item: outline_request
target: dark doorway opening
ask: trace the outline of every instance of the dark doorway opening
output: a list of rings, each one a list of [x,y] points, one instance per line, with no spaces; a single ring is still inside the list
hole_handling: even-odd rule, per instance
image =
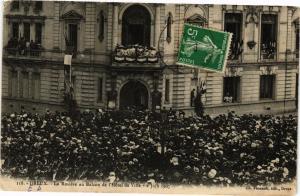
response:
[[[146,87],[140,82],[135,80],[131,80],[133,81],[130,81],[123,86],[120,92],[120,109],[125,109],[129,107],[134,107],[138,109],[144,109],[148,108],[148,91]]]

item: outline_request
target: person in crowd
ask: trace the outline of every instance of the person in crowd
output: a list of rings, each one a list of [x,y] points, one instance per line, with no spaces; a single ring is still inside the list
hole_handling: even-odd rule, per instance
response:
[[[148,110],[142,111],[130,108],[129,110],[119,111],[107,111],[100,109],[95,112],[88,110],[78,113],[78,117],[72,118],[65,112],[52,112],[47,109],[46,113],[42,115],[24,112],[20,113],[2,114],[1,154],[4,161],[2,167],[2,174],[21,178],[55,180],[98,180],[112,182],[125,181],[146,183],[150,185],[157,183],[165,183],[193,185],[214,185],[227,186],[266,185],[290,182],[295,179],[296,169],[297,118],[291,115],[281,117],[277,116],[246,114],[240,116],[232,112],[214,117],[207,115],[200,117],[187,116],[182,112],[171,109],[165,111],[166,116],[163,122],[160,118],[155,118],[154,113]]]

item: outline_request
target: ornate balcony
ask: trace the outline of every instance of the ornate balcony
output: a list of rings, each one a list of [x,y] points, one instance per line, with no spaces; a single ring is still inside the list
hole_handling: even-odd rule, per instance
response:
[[[113,64],[117,64],[121,66],[125,64],[137,65],[144,64],[157,64],[158,62],[158,52],[154,49],[156,48],[137,45],[126,46],[128,47],[117,45],[113,54]]]

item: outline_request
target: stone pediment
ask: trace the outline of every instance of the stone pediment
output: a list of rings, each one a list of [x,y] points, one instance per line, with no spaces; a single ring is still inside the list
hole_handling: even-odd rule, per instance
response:
[[[196,22],[207,23],[208,22],[206,18],[198,14],[195,14],[193,15],[188,18],[187,17],[187,22],[193,22],[191,23]]]
[[[75,11],[73,10],[70,11],[62,15],[61,18],[65,20],[80,20],[84,18],[84,17]]]

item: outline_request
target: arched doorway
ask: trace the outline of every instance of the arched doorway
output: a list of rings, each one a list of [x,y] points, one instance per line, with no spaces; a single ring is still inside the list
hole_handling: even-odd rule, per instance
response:
[[[132,80],[128,82],[121,88],[120,95],[120,109],[124,109],[128,107],[135,107],[139,109],[144,109],[148,108],[148,91],[144,84],[136,80]]]
[[[150,14],[146,8],[140,5],[133,5],[128,8],[125,11],[122,18],[122,44],[126,46],[131,45],[139,44],[140,45],[146,46],[150,46],[151,21],[151,17]]]

